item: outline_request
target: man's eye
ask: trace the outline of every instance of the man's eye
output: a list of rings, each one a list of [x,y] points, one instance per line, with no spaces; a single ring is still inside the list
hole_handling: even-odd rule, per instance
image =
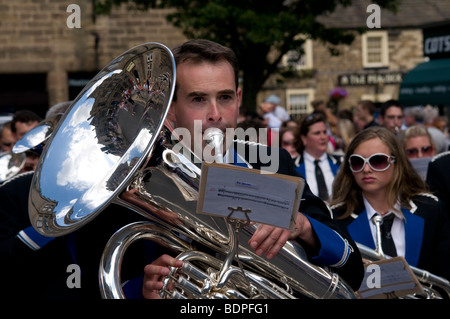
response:
[[[219,100],[225,103],[229,103],[229,102],[233,101],[233,96],[229,95],[223,95],[221,96],[220,96]]]
[[[202,97],[194,97],[193,100],[193,102],[200,102],[204,101],[204,98]]]

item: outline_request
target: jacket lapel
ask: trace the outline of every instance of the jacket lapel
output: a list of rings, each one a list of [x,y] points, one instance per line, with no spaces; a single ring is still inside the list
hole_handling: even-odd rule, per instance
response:
[[[365,208],[352,223],[350,223],[347,227],[349,233],[354,241],[375,250],[376,248],[374,240],[373,240]]]
[[[405,258],[409,265],[413,266],[417,266],[420,254],[423,239],[424,229],[424,220],[423,218],[412,213],[406,209],[402,209],[402,212],[405,218],[405,240],[406,244],[405,251]],[[376,249],[375,243],[372,237],[369,224],[365,210],[359,214],[357,218],[347,226],[348,231],[355,242],[362,244],[372,249]]]
[[[306,173],[304,159],[302,155],[298,155],[300,156],[295,159],[295,161],[296,171],[302,175],[302,176],[306,178]]]
[[[406,244],[405,251],[405,258],[409,265],[413,266],[417,266],[421,250],[423,240],[424,230],[424,220],[423,218],[412,213],[406,209],[402,209],[402,212],[405,217],[405,240]]]
[[[296,169],[301,175],[306,177],[305,169],[305,165],[303,156],[300,156],[295,163],[296,165]],[[327,158],[332,172],[335,177],[337,173],[338,172],[339,166],[336,160],[333,160],[329,154],[327,157]]]
[[[337,163],[337,161],[333,161],[333,160],[330,156],[329,154],[328,156],[328,161],[331,169],[334,176],[336,176],[337,172],[338,172],[339,166]]]

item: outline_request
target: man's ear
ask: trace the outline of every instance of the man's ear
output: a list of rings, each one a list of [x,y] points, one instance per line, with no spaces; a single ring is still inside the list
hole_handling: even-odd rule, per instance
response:
[[[237,92],[238,105],[237,110],[237,118],[239,115],[239,111],[241,106],[242,96],[242,90],[243,89],[239,88],[238,87]]]
[[[167,114],[167,119],[173,122],[176,122],[175,109],[176,108],[175,103],[172,102],[170,108],[169,106],[169,110]]]

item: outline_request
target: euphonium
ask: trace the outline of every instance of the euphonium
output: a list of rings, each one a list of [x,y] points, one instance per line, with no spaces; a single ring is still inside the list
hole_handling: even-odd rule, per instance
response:
[[[40,233],[49,236],[60,236],[70,233],[86,224],[113,202],[121,205],[146,217],[149,221],[130,224],[117,231],[105,248],[99,271],[99,277],[103,298],[123,298],[119,268],[128,245],[139,239],[151,240],[178,254],[178,258],[185,261],[183,267],[171,275],[176,281],[175,291],[164,293],[166,298],[356,298],[355,293],[338,275],[308,262],[302,247],[295,242],[288,242],[279,254],[269,262],[253,253],[247,243],[254,230],[254,226],[237,224],[229,219],[196,213],[201,161],[186,147],[181,151],[175,147],[179,143],[170,124],[165,120],[175,87],[175,65],[172,54],[165,46],[155,43],[147,43],[127,51],[108,65],[86,86],[58,123],[45,147],[32,182],[29,201],[31,223]],[[212,140],[221,141],[220,135],[213,134]],[[230,236],[235,228],[240,228],[237,236]],[[222,149],[215,145],[216,154],[220,154]]]

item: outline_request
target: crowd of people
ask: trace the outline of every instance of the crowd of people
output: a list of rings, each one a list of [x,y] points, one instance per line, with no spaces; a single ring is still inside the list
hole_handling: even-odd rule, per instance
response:
[[[310,263],[331,269],[338,274],[356,291],[360,287],[364,274],[364,264],[356,243],[361,243],[376,249],[376,235],[372,221],[374,215],[393,217],[391,248],[383,247],[384,254],[392,256],[403,256],[409,264],[419,267],[450,280],[450,228],[448,198],[450,179],[445,163],[450,161],[447,132],[434,130],[433,121],[424,114],[429,108],[423,108],[423,118],[415,113],[415,124],[406,122],[406,109],[397,101],[391,100],[382,104],[377,118],[375,104],[370,101],[362,101],[352,110],[344,110],[334,115],[323,101],[314,101],[314,111],[298,120],[291,120],[276,95],[270,95],[261,106],[258,114],[248,114],[240,110],[242,92],[238,85],[238,63],[232,50],[216,43],[205,40],[191,40],[173,49],[177,71],[176,92],[167,116],[173,127],[183,127],[195,132],[194,121],[202,120],[202,130],[215,126],[224,131],[229,128],[268,128],[268,133],[263,140],[260,136],[248,145],[258,152],[266,152],[265,147],[279,147],[276,173],[302,177],[306,180],[293,230],[260,224],[248,243],[256,255],[272,260],[277,255],[288,240],[300,242]],[[6,284],[4,290],[14,297],[21,296],[24,284],[44,298],[61,297],[89,298],[100,296],[96,278],[101,251],[114,231],[129,222],[129,214],[103,221],[101,236],[96,234],[94,244],[91,226],[86,226],[69,235],[56,238],[45,238],[32,229],[28,218],[27,197],[32,174],[25,174],[0,186],[0,201],[7,203],[0,208],[0,275]],[[149,250],[144,248],[133,253],[142,265],[142,275],[132,295],[151,299],[160,298],[159,291],[163,287],[162,279],[169,271],[169,266],[180,267],[183,263],[164,250],[152,250],[151,256],[143,256]],[[254,162],[225,137],[223,145],[224,162],[229,164],[248,163],[248,168],[261,169],[262,163]],[[79,264],[83,274],[83,283],[75,295],[66,285],[66,269],[55,269],[73,263]],[[411,161],[420,157],[430,157],[427,175],[420,175]],[[122,209],[112,205],[108,209],[114,215]],[[47,278],[34,274],[34,268],[45,273]],[[23,278],[25,270],[34,275]],[[30,280],[36,281],[31,288]]]
[[[429,106],[406,108],[397,100],[389,100],[381,104],[378,110],[372,101],[366,100],[359,102],[354,109],[342,111],[335,115],[321,102],[313,102],[313,112],[305,115],[297,121],[282,122],[278,134],[278,144],[291,154],[297,171],[304,176],[313,193],[329,203],[336,221],[355,241],[376,250],[376,226],[373,220],[373,215],[393,216],[391,230],[394,241],[393,247],[386,254],[390,256],[403,256],[410,265],[428,270],[445,278],[450,278],[450,236],[448,196],[450,175],[443,167],[442,162],[450,163],[449,138],[446,124],[439,115],[437,108]]]

